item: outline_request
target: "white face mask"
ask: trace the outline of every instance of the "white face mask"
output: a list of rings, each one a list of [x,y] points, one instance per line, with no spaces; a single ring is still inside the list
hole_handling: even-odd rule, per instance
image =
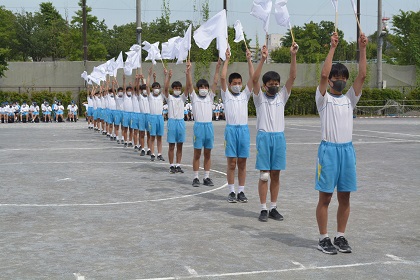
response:
[[[153,90],[153,94],[156,95],[154,96],[159,95],[160,91],[160,89],[156,89],[158,88],[154,89]]]
[[[199,95],[202,97],[204,97],[208,95],[209,91],[208,89],[199,89]]]
[[[231,91],[236,94],[240,93],[241,89],[242,89],[242,85],[235,85],[231,86]]]
[[[179,90],[174,90],[173,93],[175,96],[179,96],[181,93],[181,91]]]
[[[132,96],[132,92],[127,92],[127,96],[130,97]]]
[[[147,96],[147,90],[142,90],[142,92],[143,96]]]
[[[123,92],[119,91],[118,93],[118,97],[122,97],[123,96]]]

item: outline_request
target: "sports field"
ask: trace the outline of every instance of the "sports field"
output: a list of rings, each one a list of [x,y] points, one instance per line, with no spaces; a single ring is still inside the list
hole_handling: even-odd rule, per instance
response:
[[[183,161],[185,174],[169,174],[169,162],[150,162],[149,157],[140,157],[138,153],[88,129],[84,120],[76,123],[0,124],[0,279],[196,279],[420,279],[420,118],[405,118],[355,119],[353,140],[357,155],[358,191],[351,195],[352,208],[346,236],[353,249],[351,254],[326,255],[316,249],[318,233],[315,215],[318,194],[314,189],[315,164],[320,135],[320,120],[315,118],[286,118],[287,168],[281,175],[281,187],[278,204],[279,212],[284,215],[284,221],[269,220],[266,224],[258,221],[260,207],[257,189],[258,173],[255,169],[255,119],[250,119],[251,143],[251,156],[248,162],[247,181],[245,192],[250,202],[230,204],[226,201],[228,192],[225,177],[226,162],[223,146],[224,121],[214,122],[215,136],[215,147],[212,152],[212,171],[210,175],[215,183],[215,187],[192,188],[192,122],[187,122],[187,141],[185,145]],[[335,199],[330,208],[329,233],[335,235],[335,212],[338,204]],[[167,161],[167,144],[164,136],[164,156]]]

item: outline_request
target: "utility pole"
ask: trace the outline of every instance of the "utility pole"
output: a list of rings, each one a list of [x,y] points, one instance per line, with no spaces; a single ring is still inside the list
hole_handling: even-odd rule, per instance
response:
[[[385,37],[386,31],[383,30],[382,25],[382,0],[378,0],[378,9],[377,34],[378,38],[377,49],[377,88],[381,89],[383,88],[382,69],[382,55],[383,39],[384,35]]]
[[[141,35],[142,31],[141,24],[141,0],[136,0],[136,21],[137,29],[136,27],[137,40],[137,44],[141,46]],[[140,50],[140,62],[142,61],[142,57],[141,52]]]
[[[359,47],[358,40],[360,36],[360,31],[359,27],[360,21],[360,0],[357,0],[357,16],[359,23],[359,24],[356,23],[357,34],[356,39],[356,49],[357,47],[356,56],[356,61],[359,62],[360,56],[360,51]]]
[[[87,19],[86,4],[86,0],[82,0],[82,4],[83,22],[83,26],[82,31],[83,35],[83,41],[84,59],[84,66],[86,72],[87,61],[88,57],[88,52],[87,33]]]
[[[227,0],[223,0],[223,10],[224,8],[227,12]]]

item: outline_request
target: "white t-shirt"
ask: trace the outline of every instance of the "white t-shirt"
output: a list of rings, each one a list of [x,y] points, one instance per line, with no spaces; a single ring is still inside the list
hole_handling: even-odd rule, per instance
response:
[[[72,113],[73,113],[77,112],[78,108],[77,105],[71,106],[70,104],[70,109],[68,110]]]
[[[149,96],[145,96],[141,94],[140,93],[138,101],[139,103],[140,113],[146,114],[150,114],[150,109],[148,97]]]
[[[133,112],[133,103],[132,96],[128,97],[126,93],[124,93],[123,100],[123,107],[125,112]]]
[[[29,106],[27,105],[22,105],[21,108],[21,112],[29,112]]]
[[[148,100],[149,100],[150,115],[162,115],[163,101],[163,94],[159,94],[158,96],[154,96],[153,94],[149,94]]]
[[[110,93],[107,98],[108,106],[109,109],[112,110],[116,110],[116,105],[115,96],[111,93]]]
[[[120,111],[124,111],[124,93],[120,98],[117,93],[115,96],[116,108],[116,109]]]
[[[93,108],[96,109],[98,108],[99,98],[96,96],[94,96],[93,101]]]
[[[140,113],[139,100],[139,96],[135,94],[134,94],[132,98],[133,104],[133,112],[138,113]]]
[[[284,132],[285,125],[284,122],[284,108],[289,97],[291,93],[287,93],[287,89],[284,85],[283,88],[276,94],[274,98],[269,98],[263,93],[261,88],[258,95],[253,94],[253,98],[257,114],[257,131],[274,132]]]
[[[213,116],[212,108],[213,102],[215,95],[210,89],[209,92],[207,96],[203,98],[204,97],[199,97],[196,93],[194,89],[191,94],[189,94],[191,102],[193,115],[196,122],[212,122],[212,114]]]
[[[228,89],[225,93],[222,89],[221,91],[221,95],[223,103],[218,106],[219,110],[224,108],[225,117],[226,119],[226,123],[230,125],[246,125],[248,122],[248,102],[252,92],[248,89],[247,85],[244,90],[237,95],[233,95]]]
[[[93,107],[93,100],[89,95],[87,98],[88,105],[87,103],[88,108],[89,107]]]
[[[327,91],[323,97],[318,87],[316,91],[316,101],[317,109],[319,113],[321,121],[321,130],[322,140],[334,143],[346,143],[352,141],[353,121],[353,111],[362,94],[356,96],[353,87],[350,88],[345,95],[335,96],[328,92]]]
[[[165,95],[165,99],[167,103],[168,115],[169,120],[170,119],[184,119],[184,104],[187,99],[188,98],[184,95],[186,94],[181,94],[180,96],[176,97],[172,95],[169,95],[167,99]]]

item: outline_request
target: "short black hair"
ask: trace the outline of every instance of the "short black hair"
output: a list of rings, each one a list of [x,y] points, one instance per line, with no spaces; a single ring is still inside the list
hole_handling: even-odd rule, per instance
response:
[[[143,85],[140,85],[140,90],[145,90],[146,89],[146,85],[145,84],[141,84]]]
[[[118,87],[117,91],[123,91],[123,87]]]
[[[202,87],[203,86],[209,88],[209,84],[207,80],[203,79],[201,79],[197,81],[196,86],[198,88]]]
[[[132,86],[128,86],[127,85],[126,90],[132,89],[131,90],[133,89]]]
[[[264,85],[271,80],[276,81],[278,81],[280,84],[280,76],[277,72],[273,71],[269,71],[267,72],[263,75],[262,80]]]
[[[171,86],[172,89],[176,87],[181,87],[182,89],[182,85],[181,82],[177,81],[174,81]]]
[[[242,82],[242,77],[239,73],[235,72],[233,74],[232,72],[229,76],[228,80],[229,84],[232,83],[233,79],[241,79]]]
[[[160,88],[161,87],[159,83],[157,82],[152,83],[152,87],[151,85],[152,88],[159,87]]]
[[[330,79],[333,77],[341,76],[347,79],[349,78],[349,72],[346,66],[340,63],[335,63],[334,65],[333,63],[328,79]]]

